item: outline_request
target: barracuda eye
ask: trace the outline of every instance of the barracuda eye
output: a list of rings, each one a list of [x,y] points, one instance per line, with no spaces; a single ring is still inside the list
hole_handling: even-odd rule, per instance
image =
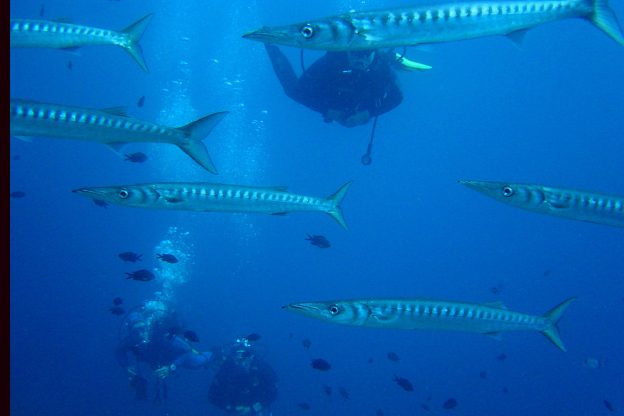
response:
[[[337,305],[332,305],[330,306],[329,306],[328,310],[330,313],[330,314],[334,316],[338,314],[340,311],[341,310],[339,306]]]
[[[308,39],[312,37],[315,33],[314,27],[312,25],[308,24],[306,24],[300,29],[300,33],[304,38]]]
[[[122,199],[124,199],[128,198],[129,194],[128,190],[122,189],[118,192],[118,196]]]
[[[512,187],[508,186],[504,186],[502,189],[503,196],[508,197],[512,196],[514,193],[514,191]]]

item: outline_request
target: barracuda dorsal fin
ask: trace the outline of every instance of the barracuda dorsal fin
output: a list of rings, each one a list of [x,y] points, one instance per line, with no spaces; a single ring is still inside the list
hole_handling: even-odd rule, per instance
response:
[[[101,109],[100,111],[113,115],[118,116],[124,117],[128,117],[125,106],[116,106],[114,107],[110,107]]]
[[[494,302],[490,302],[482,303],[483,306],[485,306],[493,308],[504,309],[508,309],[503,303],[502,301],[492,301]]]
[[[289,187],[285,186],[245,186],[245,188],[263,190],[267,191],[265,190],[280,192],[287,192]]]

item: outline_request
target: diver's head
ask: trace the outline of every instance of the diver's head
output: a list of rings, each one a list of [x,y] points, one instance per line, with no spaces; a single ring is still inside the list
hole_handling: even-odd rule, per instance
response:
[[[375,58],[376,54],[375,50],[362,50],[360,51],[350,51],[346,53],[348,57],[350,65],[353,69],[364,70],[369,69]]]

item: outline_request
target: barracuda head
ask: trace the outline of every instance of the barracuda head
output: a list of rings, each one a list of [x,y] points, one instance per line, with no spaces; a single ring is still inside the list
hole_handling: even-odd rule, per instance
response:
[[[530,190],[526,185],[501,182],[485,181],[463,180],[458,180],[459,183],[501,202],[504,202],[511,205],[522,206],[528,199],[528,194]]]
[[[130,186],[110,186],[108,187],[99,187],[81,188],[73,190],[73,192],[86,197],[106,202],[128,206],[140,206],[143,199],[143,194],[139,188]]]
[[[349,325],[354,324],[357,318],[356,311],[348,302],[330,301],[326,302],[292,303],[281,308],[306,316],[330,322]]]
[[[287,46],[306,49],[313,49],[331,51],[340,51],[354,48],[350,45],[356,30],[349,21],[344,19],[337,19],[331,20],[327,19],[323,20],[311,21],[294,24],[275,27],[263,27],[259,29],[243,35],[243,38],[255,40],[265,43]]]

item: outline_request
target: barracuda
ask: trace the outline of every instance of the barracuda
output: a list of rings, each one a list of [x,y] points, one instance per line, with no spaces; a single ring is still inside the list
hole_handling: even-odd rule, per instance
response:
[[[357,326],[381,328],[467,331],[495,335],[503,331],[524,331],[531,330],[540,332],[562,351],[566,350],[560,338],[557,323],[568,306],[575,298],[571,297],[541,316],[531,315],[508,310],[501,304],[479,304],[428,299],[373,299],[294,303],[284,306],[283,308],[302,315],[338,324]]]
[[[460,180],[459,183],[501,202],[523,209],[540,213],[571,219],[619,227],[624,227],[624,197],[577,190],[550,187],[532,184],[521,184],[500,182],[465,180]]]
[[[322,198],[289,193],[285,187],[257,187],[210,183],[156,183],[87,188],[82,188],[72,191],[84,196],[126,206],[156,209],[198,211],[245,213],[260,213],[278,215],[300,211],[315,211],[327,213],[345,229],[347,229],[340,205],[352,182],[348,182],[343,185],[332,195],[326,198]]]
[[[49,48],[70,49],[92,45],[114,45],[123,47],[144,71],[148,72],[139,42],[153,15],[149,14],[119,32],[111,30],[55,21],[22,19],[10,19],[10,47],[27,48]]]
[[[169,143],[176,145],[209,172],[216,174],[217,171],[202,140],[206,137],[228,112],[227,111],[210,114],[186,125],[176,128],[168,127],[128,117],[121,109],[98,110],[16,99],[10,99],[10,135],[15,136],[41,136],[81,140],[106,144],[117,150],[127,142],[137,142]]]
[[[591,22],[621,45],[624,45],[624,37],[615,15],[604,0],[553,0],[547,1],[474,2],[437,4],[363,12],[355,12],[289,25],[274,27],[264,27],[244,35],[245,38],[292,47],[333,51],[364,50],[391,47],[411,46],[420,44],[463,40],[493,35],[509,35],[519,40],[524,31],[540,24],[568,18],[583,18]]]

